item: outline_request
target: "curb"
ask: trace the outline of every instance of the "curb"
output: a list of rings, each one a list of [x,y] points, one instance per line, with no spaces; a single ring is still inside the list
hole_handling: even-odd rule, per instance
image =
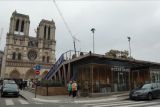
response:
[[[124,95],[117,95],[117,97],[126,97],[130,95],[128,94]]]
[[[20,97],[26,100],[29,100],[21,94],[19,94]]]
[[[125,94],[117,95],[118,94],[113,95],[112,93],[112,95],[108,95],[108,98],[118,98],[124,97],[124,98],[120,100],[124,100],[128,98],[128,94],[126,92]],[[19,96],[25,100],[34,100],[28,96],[27,93],[23,93],[22,90],[19,94]],[[89,99],[91,98],[87,99],[88,100],[98,100],[96,99]],[[106,97],[102,97],[102,99],[108,99]],[[83,102],[87,102],[85,101],[81,100],[83,101],[78,101],[82,103]],[[39,97],[40,99],[41,99],[41,97]],[[42,99],[46,99],[44,98],[42,98]],[[99,99],[98,96],[97,98]],[[61,102],[60,100],[59,102]],[[113,97],[111,97],[111,96],[112,96]],[[95,98],[96,98],[96,97],[95,96]],[[52,100],[53,100],[53,99],[52,98]],[[79,98],[79,100],[80,100],[80,99]],[[86,100],[86,99],[85,98],[85,100]],[[68,102],[68,101],[67,100],[67,102]]]

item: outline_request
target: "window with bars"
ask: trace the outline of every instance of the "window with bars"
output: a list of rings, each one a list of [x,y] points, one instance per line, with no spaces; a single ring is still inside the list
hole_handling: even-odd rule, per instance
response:
[[[19,19],[17,19],[16,24],[15,31],[18,31],[19,25]]]
[[[25,31],[24,30],[24,19],[21,24],[21,32]]]
[[[48,29],[48,40],[50,40],[50,26]]]
[[[17,53],[13,52],[12,57],[13,60],[17,59],[16,58],[16,54]]]
[[[49,56],[47,56],[47,63],[49,63]]]
[[[44,39],[46,39],[46,25],[44,28]]]
[[[42,59],[43,62],[45,62],[45,56],[43,56]]]
[[[21,53],[18,53],[18,60],[21,60]]]

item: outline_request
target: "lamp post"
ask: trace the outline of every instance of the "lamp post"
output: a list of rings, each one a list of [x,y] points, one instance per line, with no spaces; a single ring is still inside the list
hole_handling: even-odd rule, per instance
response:
[[[128,36],[127,38],[129,43],[129,53],[131,59],[131,44],[130,43],[131,37]]]
[[[94,38],[95,28],[92,28],[91,31],[93,34],[93,53],[95,53],[94,48]],[[92,85],[92,95],[93,93],[93,66],[92,64],[91,73],[92,79],[91,77]]]
[[[91,30],[93,34],[93,54],[95,52],[94,49],[94,38],[95,28],[92,28]]]
[[[133,74],[132,71],[129,72],[129,80],[130,82],[129,82],[129,86],[130,88],[133,86],[131,85],[133,80]],[[131,44],[130,45],[131,37],[128,36],[127,38],[129,43],[129,54],[131,59]],[[131,70],[131,69],[130,69]]]

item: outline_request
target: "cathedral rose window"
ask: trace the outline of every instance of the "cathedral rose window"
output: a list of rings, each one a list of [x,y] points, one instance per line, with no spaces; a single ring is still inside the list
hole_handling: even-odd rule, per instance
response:
[[[32,61],[36,59],[37,57],[37,52],[33,50],[30,50],[28,53],[28,59]]]

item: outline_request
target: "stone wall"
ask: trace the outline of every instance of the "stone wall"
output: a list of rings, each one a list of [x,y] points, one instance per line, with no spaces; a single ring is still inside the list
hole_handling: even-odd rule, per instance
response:
[[[67,91],[66,87],[48,87],[48,96],[61,95],[67,95]],[[47,87],[37,87],[37,94],[44,96],[47,96]]]

